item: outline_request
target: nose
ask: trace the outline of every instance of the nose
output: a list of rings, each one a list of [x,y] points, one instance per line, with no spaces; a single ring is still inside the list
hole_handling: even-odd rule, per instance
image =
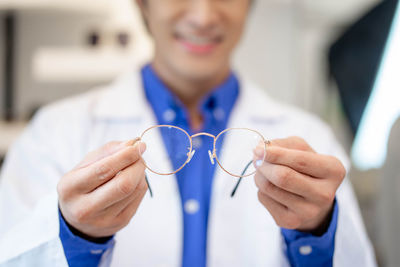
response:
[[[206,30],[213,27],[218,19],[218,15],[217,8],[215,4],[215,0],[193,0],[192,3],[189,14],[189,19],[192,25],[199,29]]]

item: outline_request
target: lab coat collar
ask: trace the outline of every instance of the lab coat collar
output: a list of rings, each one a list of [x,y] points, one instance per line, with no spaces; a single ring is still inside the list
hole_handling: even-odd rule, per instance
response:
[[[100,119],[127,119],[142,118],[149,110],[150,106],[146,98],[143,86],[142,78],[139,70],[131,69],[123,74],[100,94],[93,113],[95,118]],[[278,107],[276,102],[271,100],[261,88],[245,78],[238,75],[241,90],[235,107],[231,116],[236,116],[245,120],[248,119],[253,122],[269,122],[279,120],[283,116],[282,109]],[[242,127],[245,125],[237,125]],[[140,99],[143,101],[136,101]]]
[[[142,81],[139,70],[131,69],[129,71],[125,72],[119,77],[109,86],[105,87],[103,91],[100,95],[93,112],[94,117],[98,119],[130,119],[140,117],[144,114],[144,110],[148,109],[147,101],[144,93]],[[142,101],[137,101],[137,99],[142,99]]]

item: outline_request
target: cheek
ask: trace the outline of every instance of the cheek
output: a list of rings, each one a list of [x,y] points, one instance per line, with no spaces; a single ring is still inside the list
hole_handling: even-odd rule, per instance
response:
[[[240,39],[245,26],[247,17],[247,13],[239,12],[237,12],[233,14],[226,14],[225,19],[225,23],[226,27],[225,28],[227,32],[226,37],[227,37],[227,41],[230,45],[231,46],[235,46],[236,44]]]
[[[165,42],[167,39],[172,37],[171,29],[174,24],[174,18],[178,15],[179,11],[163,5],[159,5],[153,4],[149,9],[148,17],[147,22],[148,20],[149,29],[153,39],[157,41]]]

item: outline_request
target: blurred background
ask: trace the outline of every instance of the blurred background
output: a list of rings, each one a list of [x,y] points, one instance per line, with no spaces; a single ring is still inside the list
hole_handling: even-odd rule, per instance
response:
[[[352,0],[342,1],[320,0],[256,0],[252,10],[244,38],[235,55],[234,64],[238,71],[247,75],[266,89],[270,95],[284,102],[298,106],[318,115],[333,128],[337,137],[351,157],[353,165],[350,175],[360,204],[367,229],[374,246],[380,266],[398,266],[400,259],[400,235],[398,229],[400,222],[400,123],[398,119],[400,114],[400,74],[400,13],[397,6],[398,0]],[[152,54],[152,43],[145,30],[133,0],[0,0],[0,163],[9,147],[22,130],[33,113],[41,106],[52,101],[85,91],[96,86],[110,82],[127,67],[142,64],[150,59]]]

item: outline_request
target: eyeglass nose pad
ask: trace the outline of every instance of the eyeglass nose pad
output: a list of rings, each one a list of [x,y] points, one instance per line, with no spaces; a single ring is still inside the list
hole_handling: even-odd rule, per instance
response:
[[[195,153],[195,150],[192,150],[192,152],[188,152],[188,158],[187,163],[189,163],[190,162],[192,158]]]
[[[214,155],[213,154],[209,149],[208,151],[210,162],[214,165],[215,164],[214,159]]]

